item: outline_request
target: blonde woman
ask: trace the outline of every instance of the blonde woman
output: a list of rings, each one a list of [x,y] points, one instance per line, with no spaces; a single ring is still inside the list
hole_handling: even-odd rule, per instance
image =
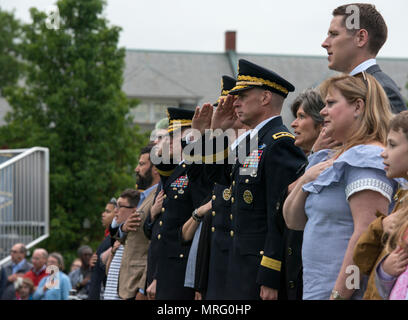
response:
[[[353,274],[353,251],[357,240],[375,218],[377,211],[388,213],[391,200],[397,184],[385,176],[383,161],[380,155],[386,142],[388,124],[392,116],[390,112],[388,99],[380,84],[370,75],[363,73],[355,76],[343,75],[330,78],[321,84],[320,91],[326,106],[320,111],[323,117],[326,134],[342,144],[334,150],[323,150],[311,155],[308,168],[286,200],[283,210],[286,223],[290,229],[304,230],[302,253],[303,265],[303,299],[360,299],[363,291],[358,289],[364,286],[366,279],[358,280],[358,274]],[[349,276],[355,276],[354,281],[349,280]]]

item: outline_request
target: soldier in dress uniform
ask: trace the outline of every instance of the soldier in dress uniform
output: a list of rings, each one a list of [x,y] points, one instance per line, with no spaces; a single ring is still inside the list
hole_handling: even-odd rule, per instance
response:
[[[294,137],[283,124],[280,114],[284,100],[290,91],[294,91],[294,86],[274,72],[243,59],[240,59],[237,82],[225,100],[220,102],[215,112],[211,127],[226,130],[236,118],[251,128],[251,133],[245,141],[247,150],[244,159],[238,158],[234,164],[217,164],[207,165],[213,172],[216,182],[226,185],[231,185],[231,229],[229,233],[232,243],[226,275],[226,299],[277,299],[279,291],[284,283],[281,274],[284,247],[283,234],[285,227],[281,212],[282,204],[286,195],[288,185],[297,179],[306,164],[306,158],[302,150],[294,145]],[[204,105],[201,112],[195,116],[197,122],[206,122]]]
[[[229,251],[232,244],[232,239],[229,234],[231,227],[231,187],[221,184],[215,183],[211,198],[211,209],[210,214],[206,216],[201,232],[197,256],[196,285],[197,290],[205,295],[202,296],[207,300],[220,300],[226,298],[225,285]],[[226,98],[230,90],[235,87],[236,81],[234,78],[224,75],[221,84],[221,94],[214,106],[217,106],[221,99]],[[238,137],[238,129],[248,129],[237,119],[232,129],[236,130],[236,134]],[[202,230],[207,227],[209,230]]]
[[[181,229],[183,224],[191,217],[193,210],[201,206],[204,199],[211,191],[208,181],[202,182],[200,179],[190,180],[187,174],[188,165],[182,161],[174,163],[177,158],[175,154],[180,153],[184,144],[183,140],[188,132],[194,112],[187,110],[176,108],[168,108],[170,143],[170,164],[160,163],[155,165],[161,177],[161,187],[164,192],[164,198],[160,216],[154,222],[156,226],[151,239],[157,251],[157,269],[154,276],[157,281],[156,294],[156,300],[167,300],[174,299],[181,300],[194,298],[194,289],[184,287],[184,279],[190,244],[182,242],[181,235]]]

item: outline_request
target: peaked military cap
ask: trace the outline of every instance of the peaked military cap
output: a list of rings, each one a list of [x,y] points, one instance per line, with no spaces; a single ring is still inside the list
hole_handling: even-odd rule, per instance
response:
[[[293,92],[295,89],[295,87],[276,73],[246,60],[240,58],[238,66],[238,75],[236,85],[229,93],[233,95],[245,90],[257,87],[269,90],[282,96],[286,98],[289,92]]]
[[[217,107],[219,103],[221,98],[226,97],[231,89],[235,87],[236,83],[236,79],[226,75],[223,75],[221,81],[221,92],[220,96],[217,101],[217,102],[213,104],[213,106]]]
[[[179,108],[171,107],[172,108],[167,108],[167,115],[169,120],[168,133],[172,132],[177,129],[184,127],[191,127],[192,121],[192,119],[194,115],[194,111]]]

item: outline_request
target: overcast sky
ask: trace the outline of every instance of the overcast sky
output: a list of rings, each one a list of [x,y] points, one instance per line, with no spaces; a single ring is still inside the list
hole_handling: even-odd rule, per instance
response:
[[[224,34],[226,30],[237,30],[237,51],[243,53],[292,54],[299,55],[325,55],[326,53],[321,44],[326,36],[331,17],[332,10],[339,5],[350,2],[331,0],[313,0],[307,1],[295,0],[169,0],[108,0],[105,14],[110,23],[123,28],[119,45],[131,49],[144,49],[190,51],[220,52],[224,51]],[[408,58],[408,17],[408,0],[372,0],[385,19],[389,30],[388,40],[378,56],[385,57],[401,57]],[[4,10],[15,10],[16,16],[26,22],[30,21],[28,8],[35,7],[45,11],[50,5],[55,4],[56,0],[0,0],[0,7]]]

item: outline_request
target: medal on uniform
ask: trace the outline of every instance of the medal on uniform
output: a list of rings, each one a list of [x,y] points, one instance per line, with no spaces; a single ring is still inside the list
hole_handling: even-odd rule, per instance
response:
[[[264,146],[260,146],[263,148],[261,149],[257,149],[251,152],[245,159],[245,161],[243,165],[241,166],[244,168],[253,168],[257,169],[262,156],[264,149],[263,151]]]
[[[187,188],[189,180],[188,179],[187,175],[183,176],[181,176],[176,179],[170,186],[172,187],[174,191],[178,191],[179,194],[183,194],[184,193],[184,189]]]
[[[250,190],[245,190],[243,194],[243,198],[245,202],[245,203],[250,204],[253,202],[253,196]]]
[[[226,188],[225,190],[224,188],[223,194],[223,198],[225,201],[229,201],[231,197],[231,190],[230,188]]]

